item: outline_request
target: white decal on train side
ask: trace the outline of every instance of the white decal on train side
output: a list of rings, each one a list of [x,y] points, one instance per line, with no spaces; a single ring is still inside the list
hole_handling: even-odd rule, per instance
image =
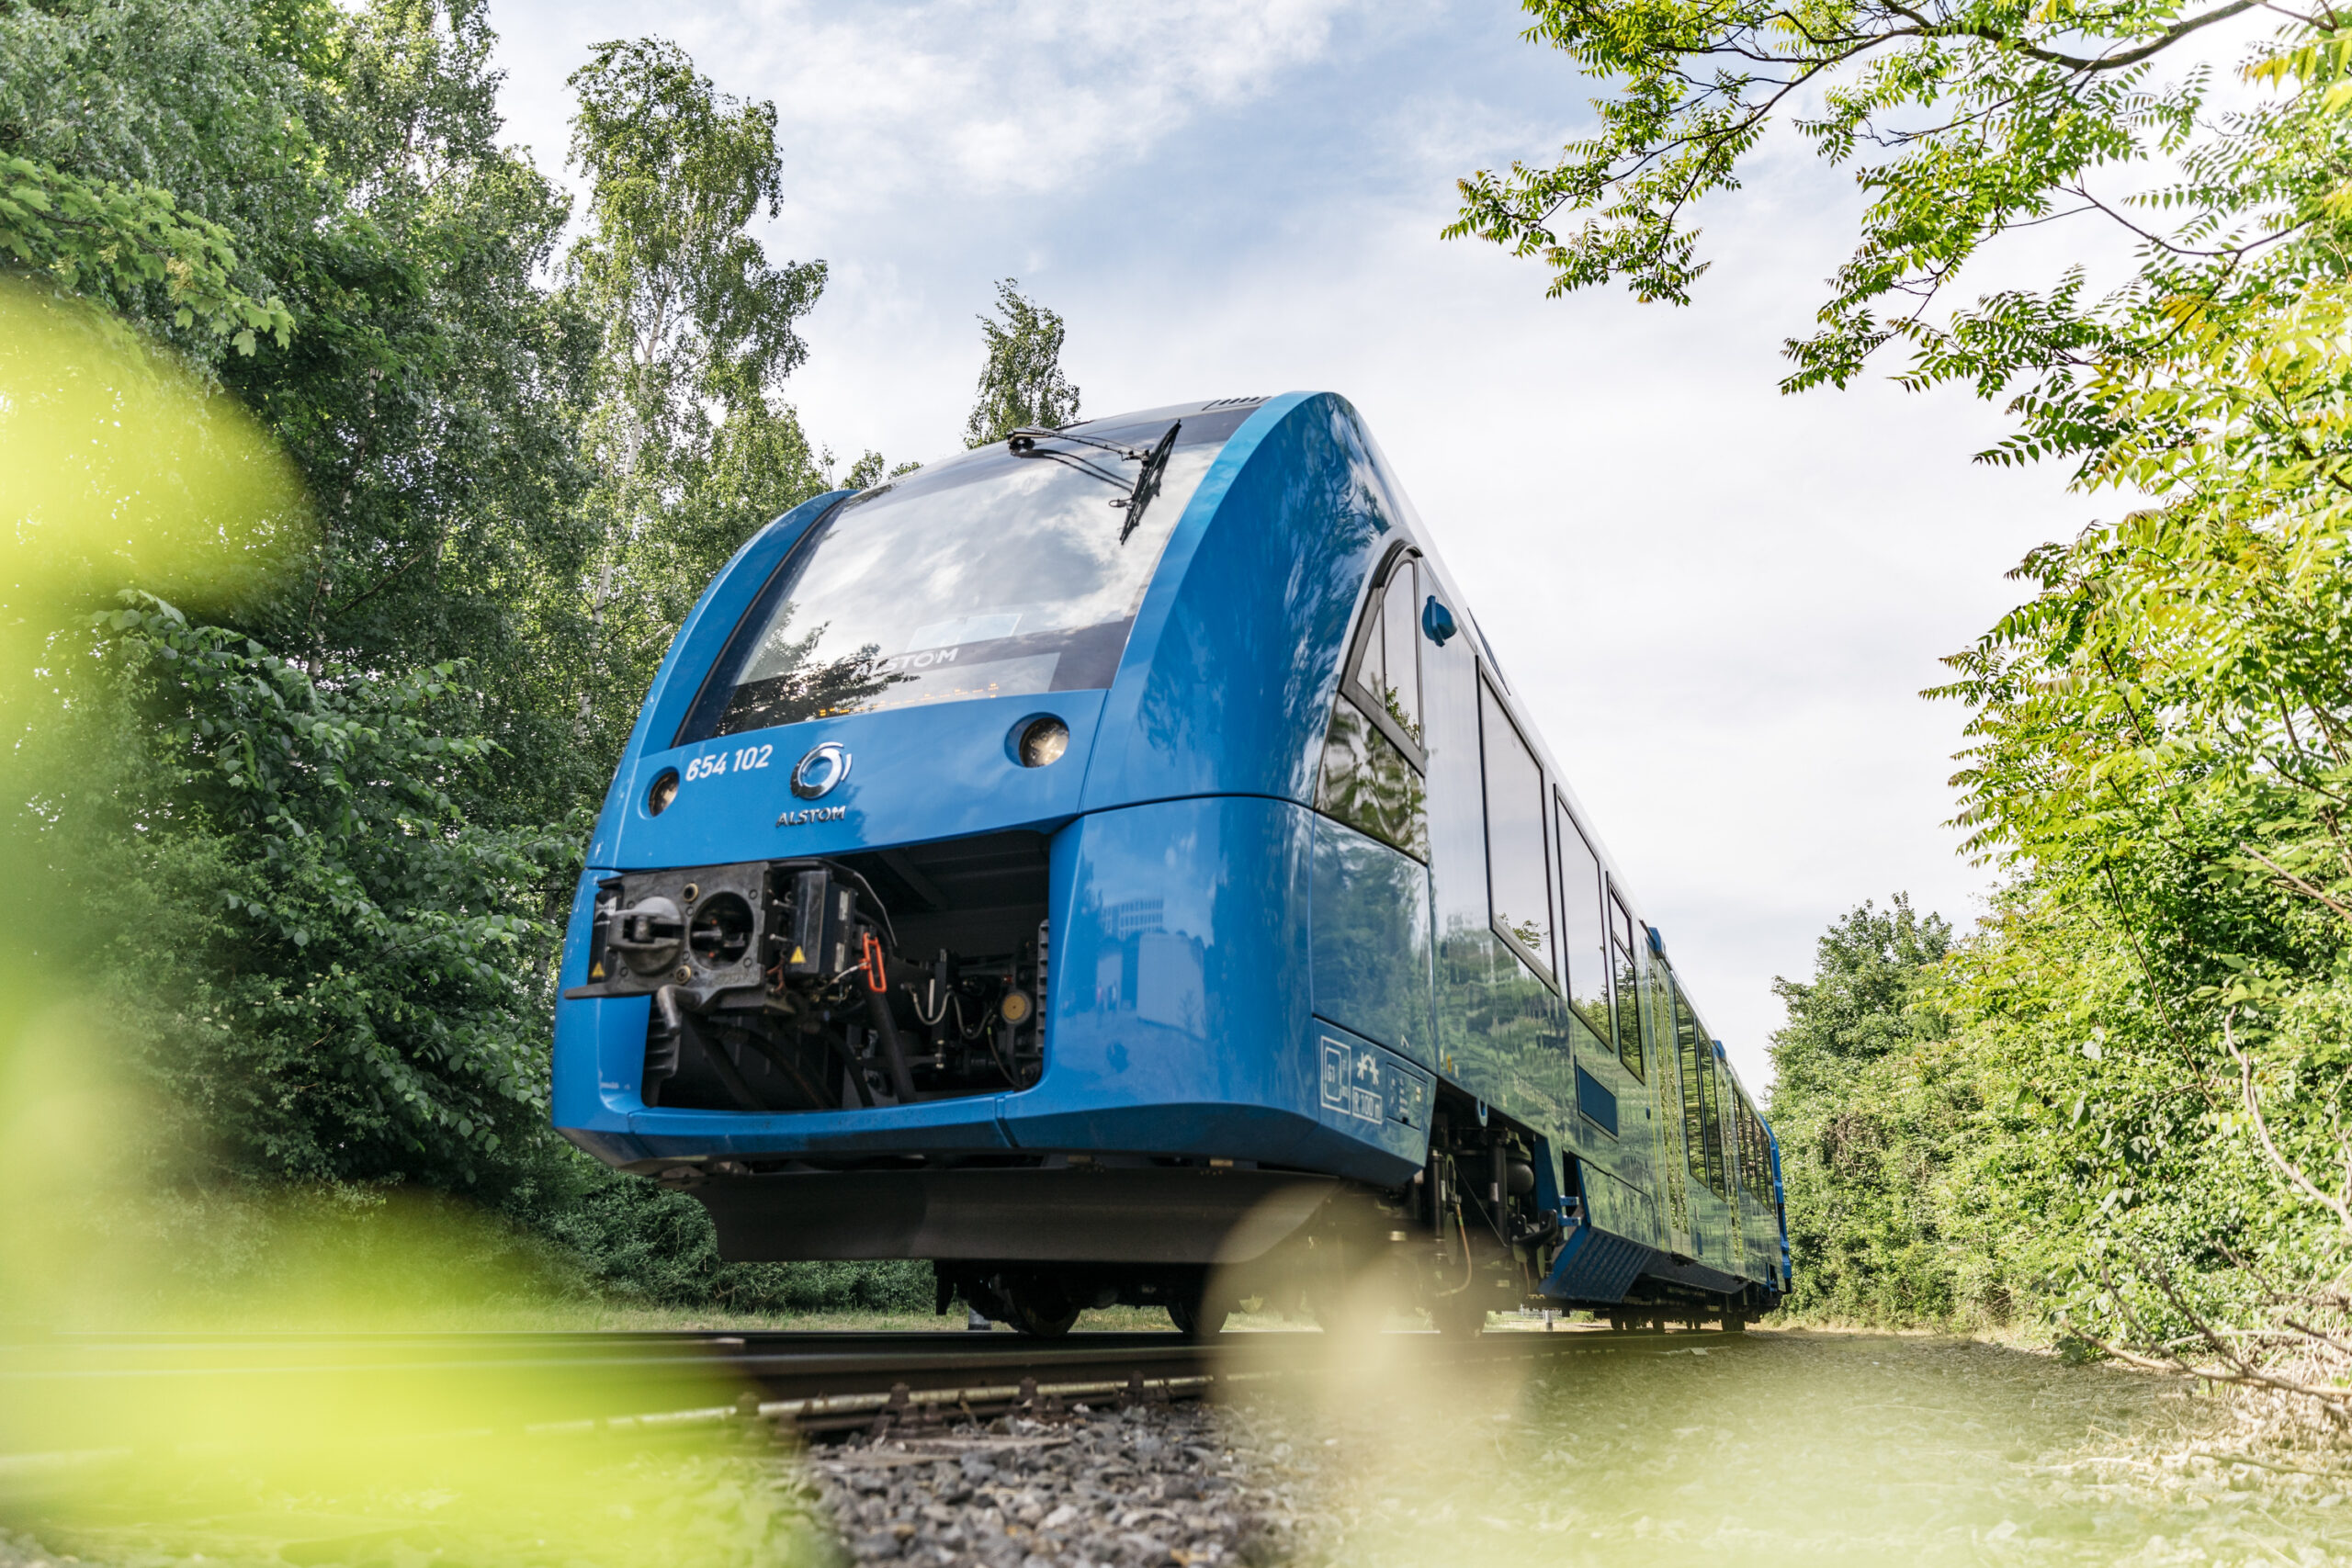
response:
[[[1377,1123],[1385,1119],[1381,1064],[1377,1049],[1371,1047],[1352,1047],[1325,1035],[1321,1040],[1321,1100],[1325,1108],[1351,1117]]]
[[[681,773],[681,783],[688,783],[733,772],[746,772],[769,766],[775,750],[773,743],[760,743],[727,750],[707,753],[691,760]]]
[[[855,672],[862,679],[909,672],[956,662],[959,647],[949,647],[887,657],[859,666]]]

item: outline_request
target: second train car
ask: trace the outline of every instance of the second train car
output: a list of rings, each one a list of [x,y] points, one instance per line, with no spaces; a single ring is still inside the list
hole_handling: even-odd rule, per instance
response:
[[[563,953],[553,1065],[557,1127],[606,1163],[684,1190],[707,1207],[729,1259],[930,1258],[941,1294],[1034,1335],[1060,1334],[1089,1305],[1159,1303],[1187,1333],[1216,1333],[1241,1291],[1296,1289],[1325,1313],[1370,1287],[1460,1333],[1525,1303],[1591,1309],[1617,1320],[1750,1316],[1778,1301],[1789,1274],[1774,1141],[1354,408],[1329,393],[1209,400],[1023,433],[864,491],[818,496],[753,536],[703,593],[654,680],[594,829]]]

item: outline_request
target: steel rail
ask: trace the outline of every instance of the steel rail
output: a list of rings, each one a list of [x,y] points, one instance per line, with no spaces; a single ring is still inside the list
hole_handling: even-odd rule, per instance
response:
[[[797,1331],[304,1334],[236,1333],[56,1334],[0,1346],[0,1401],[71,1393],[94,1411],[137,1401],[143,1391],[227,1401],[253,1397],[342,1404],[426,1377],[464,1388],[470,1407],[506,1429],[546,1434],[594,1427],[650,1431],[712,1421],[757,1418],[807,1433],[927,1423],[1019,1410],[1049,1416],[1080,1403],[1130,1404],[1200,1397],[1213,1391],[1361,1363],[1375,1346],[1383,1365],[1401,1371],[1586,1353],[1616,1353],[1737,1341],[1737,1335],[1577,1329],[1499,1331],[1464,1340],[1417,1332],[1340,1338],[1309,1331],[1237,1332],[1204,1345],[1167,1333],[1085,1332],[1049,1341],[1002,1334]]]

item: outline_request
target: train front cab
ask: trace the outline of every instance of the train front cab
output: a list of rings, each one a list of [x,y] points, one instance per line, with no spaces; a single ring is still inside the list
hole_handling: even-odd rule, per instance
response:
[[[1776,1285],[1743,1184],[1720,1193],[1684,1141],[1713,1138],[1725,1173],[1742,1169],[1734,1117],[1708,1113],[1707,1085],[1744,1106],[1712,1050],[1675,1074],[1671,971],[1577,824],[1576,812],[1354,412],[1337,397],[1301,396],[1166,411],[1081,427],[1107,448],[1180,425],[1156,513],[1118,544],[1156,550],[1136,597],[1052,642],[1006,619],[1029,585],[956,584],[949,620],[829,661],[809,653],[817,631],[887,612],[830,599],[794,620],[778,584],[807,583],[810,539],[896,541],[914,559],[952,558],[956,541],[924,537],[923,501],[1014,482],[1069,497],[1093,483],[1043,437],[1026,454],[988,449],[901,480],[894,513],[867,495],[821,497],[763,531],[712,584],[664,660],[600,818],[563,959],[565,990],[595,993],[600,912],[633,885],[711,899],[709,870],[751,867],[743,898],[757,906],[780,865],[831,864],[888,914],[892,1029],[829,1021],[804,1042],[770,1018],[756,1039],[697,966],[731,950],[685,932],[678,973],[703,987],[666,1035],[654,996],[575,993],[558,1010],[556,1119],[565,1134],[609,1162],[684,1186],[712,1209],[729,1257],[933,1257],[949,1278],[1018,1265],[1148,1300],[1216,1258],[1272,1252],[1345,1213],[1350,1236],[1410,1235],[1487,1265],[1455,1308],[1504,1304],[1537,1283],[1565,1303],[1756,1298]],[[837,985],[791,1021],[873,1016]],[[894,570],[887,552],[831,566],[833,586]],[[885,1032],[923,1067],[897,1083],[876,1058]],[[948,978],[988,1019],[939,1024]],[[1028,738],[1059,730],[1059,753],[1037,765]],[[1015,991],[1039,998],[1025,1026],[1007,1021]],[[1589,910],[1568,897],[1589,860]]]

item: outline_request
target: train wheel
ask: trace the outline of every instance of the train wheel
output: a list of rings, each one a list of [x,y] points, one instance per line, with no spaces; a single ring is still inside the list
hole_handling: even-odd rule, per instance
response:
[[[1177,1330],[1187,1339],[1201,1342],[1215,1341],[1222,1336],[1227,1317],[1238,1308],[1232,1294],[1212,1280],[1195,1292],[1185,1292],[1170,1301],[1167,1310]]]
[[[1054,1280],[1032,1279],[1012,1282],[1006,1292],[1008,1309],[1005,1320],[1015,1331],[1033,1337],[1057,1338],[1069,1333],[1080,1311]]]

